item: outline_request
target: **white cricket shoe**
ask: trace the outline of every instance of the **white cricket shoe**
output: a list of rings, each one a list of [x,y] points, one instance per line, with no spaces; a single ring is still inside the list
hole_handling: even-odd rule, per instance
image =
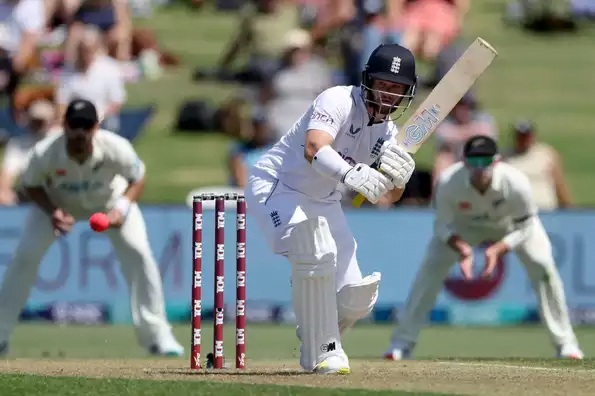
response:
[[[557,349],[556,358],[565,358],[570,359],[581,360],[584,358],[584,354],[577,345],[571,344],[560,346]]]
[[[345,375],[350,374],[350,367],[348,359],[346,355],[342,354],[329,357],[319,364],[314,367],[313,373],[326,375],[331,374]]]
[[[413,349],[412,345],[408,344],[398,343],[392,343],[384,354],[383,356],[385,360],[397,361],[402,360],[406,360],[411,359],[412,349]]]
[[[347,355],[343,353],[343,354],[329,357],[319,364],[315,366],[312,372],[316,374],[336,374],[343,375],[350,374],[350,368],[349,361]],[[310,371],[302,361],[301,358],[303,356],[302,349],[304,344],[300,344],[300,366],[305,370]],[[296,337],[301,341],[301,335],[299,325],[296,328]]]
[[[169,333],[169,334],[162,336],[157,343],[151,346],[149,350],[152,355],[160,356],[175,357],[180,357],[184,356],[184,348],[178,343],[173,334]]]

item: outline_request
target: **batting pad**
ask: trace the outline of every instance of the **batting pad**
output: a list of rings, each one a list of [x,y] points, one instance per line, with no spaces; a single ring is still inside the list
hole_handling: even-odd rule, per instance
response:
[[[372,310],[378,298],[378,289],[381,278],[381,273],[375,272],[363,279],[361,282],[344,286],[337,294],[339,325],[341,336],[345,330],[353,326],[359,320],[367,316]]]
[[[302,343],[300,363],[305,370],[312,371],[316,365],[322,362],[329,356],[343,354],[338,327],[337,298],[335,290],[336,246],[325,218],[317,217],[298,224],[291,230],[288,242],[289,249],[288,258],[292,264],[292,286],[293,306],[300,332]]]

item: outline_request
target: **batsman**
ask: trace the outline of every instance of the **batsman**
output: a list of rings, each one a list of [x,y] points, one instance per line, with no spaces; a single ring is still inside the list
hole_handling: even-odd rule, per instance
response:
[[[387,360],[399,360],[409,358],[425,320],[453,264],[458,263],[465,279],[471,279],[473,262],[472,247],[487,243],[489,247],[485,251],[485,267],[482,272],[481,277],[490,277],[501,257],[509,252],[514,252],[525,267],[538,301],[541,316],[556,349],[557,357],[579,359],[584,358],[569,320],[563,286],[553,258],[551,244],[537,213],[536,207],[531,194],[531,185],[526,176],[511,166],[500,161],[496,142],[491,138],[483,136],[474,136],[465,143],[462,161],[446,169],[437,183],[433,204],[435,209],[434,233],[400,319],[400,325],[393,331],[392,342],[384,356]]]
[[[415,166],[412,157],[395,144],[396,127],[392,119],[401,115],[409,106],[414,96],[416,83],[414,58],[410,51],[398,45],[380,45],[371,55],[363,72],[361,86],[335,86],[321,93],[302,116],[279,142],[260,158],[252,169],[245,193],[250,213],[264,233],[274,252],[287,258],[292,266],[292,300],[298,326],[297,335],[301,342],[300,364],[305,371],[323,374],[345,374],[350,372],[350,365],[341,343],[341,334],[357,321],[370,313],[376,302],[381,274],[376,272],[363,278],[356,256],[357,243],[350,231],[341,206],[341,184],[364,195],[373,204],[384,196],[393,201],[400,198]],[[369,166],[378,162],[380,171]]]

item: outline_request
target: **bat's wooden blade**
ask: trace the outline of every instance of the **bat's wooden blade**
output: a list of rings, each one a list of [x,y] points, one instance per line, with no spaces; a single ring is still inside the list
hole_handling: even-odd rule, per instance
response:
[[[496,50],[483,39],[477,38],[462,55],[403,126],[396,138],[397,142],[409,152],[416,153],[423,143],[429,138],[440,122],[442,122],[455,106],[474,84],[490,65],[497,55]]]

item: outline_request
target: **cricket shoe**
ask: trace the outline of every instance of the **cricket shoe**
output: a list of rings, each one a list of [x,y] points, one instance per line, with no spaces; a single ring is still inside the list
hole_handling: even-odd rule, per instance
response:
[[[351,371],[348,359],[345,354],[330,356],[320,363],[314,367],[313,373],[327,375],[331,374],[344,375],[350,374]]]
[[[149,350],[152,355],[170,357],[180,357],[184,356],[184,348],[179,344],[171,333],[167,335],[160,338],[158,342],[150,347]]]
[[[562,346],[557,347],[556,358],[562,358],[580,360],[584,359],[584,354],[577,345],[571,344],[567,344]]]
[[[343,375],[350,374],[350,369],[348,357],[344,353],[340,355],[330,356],[322,362],[315,366],[312,373],[321,374],[334,374]],[[306,365],[301,361],[301,357],[305,355],[302,352],[303,348],[303,344],[300,344],[300,366],[306,370]],[[302,342],[299,325],[296,328],[296,337]]]
[[[383,356],[385,360],[396,361],[403,360],[407,360],[411,359],[412,352],[413,348],[413,344],[392,343],[388,349]]]

